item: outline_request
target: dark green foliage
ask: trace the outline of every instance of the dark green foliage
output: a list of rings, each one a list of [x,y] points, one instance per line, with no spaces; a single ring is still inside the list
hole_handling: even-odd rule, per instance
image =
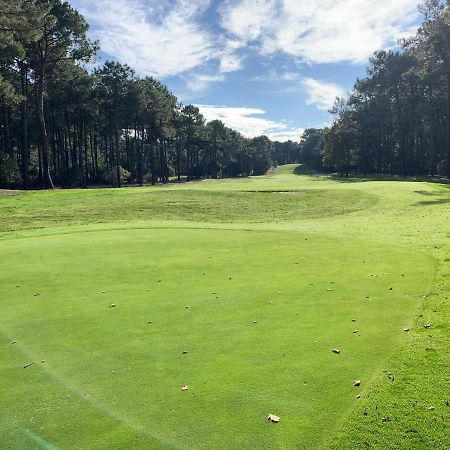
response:
[[[277,158],[283,151],[273,152],[272,143],[266,138],[247,139],[218,121],[207,124],[197,107],[180,105],[174,95],[161,83],[153,78],[138,78],[130,67],[111,60],[90,74],[78,64],[92,60],[98,47],[97,42],[90,42],[86,36],[88,25],[80,14],[67,3],[60,0],[0,1],[0,11],[15,13],[0,18],[0,161],[0,185],[6,187],[70,187],[100,184],[120,187],[124,183],[167,183],[174,176],[177,180],[257,175],[264,174],[271,166],[273,157],[275,163],[296,162],[296,158]]]
[[[449,8],[437,0],[427,0],[420,8],[424,16],[424,23],[413,38],[402,41],[402,51],[379,51],[371,58],[366,78],[357,81],[350,96],[346,101],[340,100],[333,111],[336,115],[336,120],[330,129],[325,131],[325,163],[341,173],[347,173],[351,170],[363,173],[379,173],[404,175],[450,175],[450,25],[447,20]]]
[[[324,138],[324,130],[320,129],[309,128],[305,130],[301,138],[300,147],[299,162],[315,170],[320,170],[324,169],[323,159],[324,153],[324,147],[325,143]]]

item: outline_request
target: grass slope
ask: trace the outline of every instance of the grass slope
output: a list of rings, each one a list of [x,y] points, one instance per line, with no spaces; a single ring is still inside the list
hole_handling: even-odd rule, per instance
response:
[[[449,234],[447,187],[428,183],[344,180],[293,174],[294,166],[285,166],[271,176],[237,180],[211,181],[165,188],[38,192],[0,198],[0,309],[0,429],[0,448],[118,449],[163,448],[448,448],[448,354],[447,249]],[[268,412],[282,416],[281,424],[271,425],[264,419]],[[363,380],[360,389],[352,386],[355,378]],[[341,348],[341,355],[332,354],[332,347]],[[190,391],[180,392],[186,382]]]

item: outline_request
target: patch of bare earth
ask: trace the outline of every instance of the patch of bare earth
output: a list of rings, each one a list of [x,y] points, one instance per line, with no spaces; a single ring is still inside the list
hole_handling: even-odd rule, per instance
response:
[[[293,195],[304,195],[305,193],[306,192],[296,191],[273,191],[272,193],[276,194]]]
[[[15,190],[8,190],[0,189],[0,197],[3,196],[10,196],[17,195],[21,193],[21,191]]]

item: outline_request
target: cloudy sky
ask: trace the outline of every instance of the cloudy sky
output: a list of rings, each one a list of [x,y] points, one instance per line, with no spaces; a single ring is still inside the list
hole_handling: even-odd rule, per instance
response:
[[[416,0],[115,0],[70,0],[71,5],[82,13],[91,26],[89,37],[100,40],[101,48],[99,63],[112,59],[127,63],[141,75],[152,75],[163,81],[182,102],[197,104],[208,121],[217,118],[249,137],[264,134],[275,140],[297,139],[305,127],[320,127],[330,122],[329,110],[336,96],[345,95],[351,88],[356,78],[364,75],[368,58],[377,49],[395,47],[397,39],[413,34],[420,22]]]

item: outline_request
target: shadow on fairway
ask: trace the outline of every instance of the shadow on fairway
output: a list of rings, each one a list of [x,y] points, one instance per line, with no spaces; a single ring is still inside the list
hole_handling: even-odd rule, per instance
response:
[[[450,203],[450,196],[448,196],[448,192],[442,191],[431,192],[427,191],[422,191],[416,190],[415,193],[422,195],[429,198],[428,200],[423,200],[416,203],[415,202],[415,206],[429,206]],[[444,186],[447,188],[448,190],[448,186]]]

